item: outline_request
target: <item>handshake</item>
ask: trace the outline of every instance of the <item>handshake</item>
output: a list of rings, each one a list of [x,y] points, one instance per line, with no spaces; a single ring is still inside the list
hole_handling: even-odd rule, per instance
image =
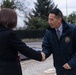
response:
[[[46,60],[45,59],[45,55],[42,51],[41,53],[42,57],[42,61]]]

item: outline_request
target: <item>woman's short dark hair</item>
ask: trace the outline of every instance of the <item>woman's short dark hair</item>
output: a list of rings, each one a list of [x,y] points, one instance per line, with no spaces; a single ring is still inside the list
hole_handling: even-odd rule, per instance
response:
[[[50,10],[49,14],[52,13],[50,14],[54,14],[59,18],[63,18],[63,14],[62,14],[61,10],[57,9],[59,8],[55,8],[51,10]]]
[[[9,8],[4,8],[0,10],[0,26],[5,26],[3,27],[11,28],[11,29],[15,27],[16,27],[17,23],[17,15],[15,11]]]

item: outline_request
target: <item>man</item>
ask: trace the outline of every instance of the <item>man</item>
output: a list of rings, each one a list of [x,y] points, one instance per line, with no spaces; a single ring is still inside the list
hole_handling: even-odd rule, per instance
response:
[[[48,22],[50,26],[48,27],[44,36],[42,46],[42,50],[43,60],[46,60],[44,59],[48,57],[52,54],[53,54],[54,64],[55,69],[56,67],[56,71],[57,75],[76,75],[76,30],[75,25],[71,25],[66,23],[63,19],[63,15],[61,11],[60,10],[56,8],[57,9],[52,9],[49,14],[48,18]]]

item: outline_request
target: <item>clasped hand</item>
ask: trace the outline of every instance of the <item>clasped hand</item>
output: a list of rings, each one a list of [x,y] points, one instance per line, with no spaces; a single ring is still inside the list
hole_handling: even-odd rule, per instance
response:
[[[71,68],[68,63],[67,63],[63,65],[64,68],[68,70],[71,69]]]

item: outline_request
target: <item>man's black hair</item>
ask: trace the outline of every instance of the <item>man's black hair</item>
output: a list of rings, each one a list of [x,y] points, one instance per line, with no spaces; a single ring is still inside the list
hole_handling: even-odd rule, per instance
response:
[[[54,14],[59,18],[63,18],[63,14],[62,14],[61,10],[57,9],[59,8],[55,8],[51,10],[50,10],[49,14],[52,13],[50,14]]]

